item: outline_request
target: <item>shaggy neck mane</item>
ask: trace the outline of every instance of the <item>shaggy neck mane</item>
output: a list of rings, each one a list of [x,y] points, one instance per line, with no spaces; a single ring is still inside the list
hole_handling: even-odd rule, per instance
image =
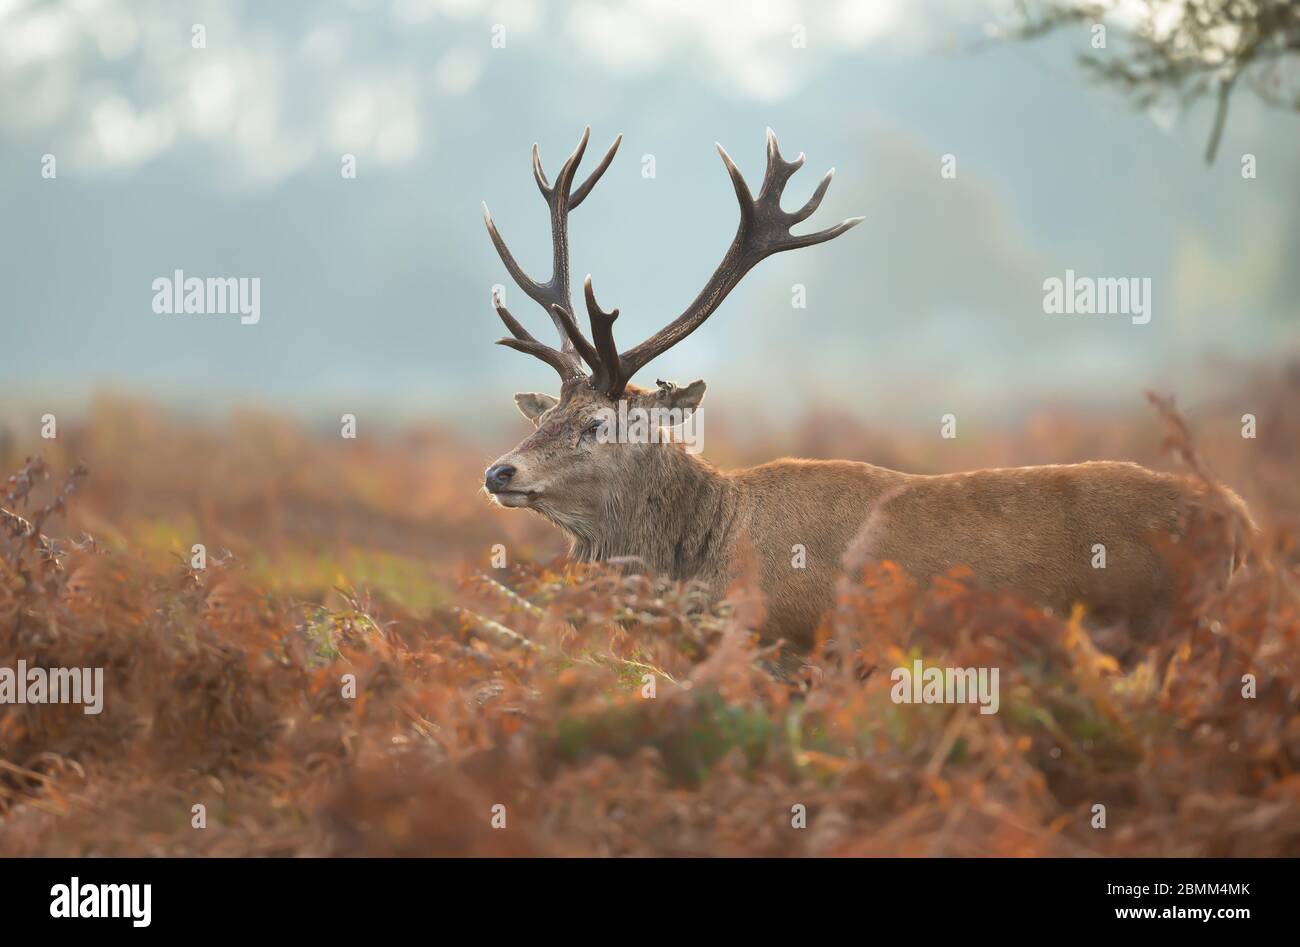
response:
[[[664,443],[649,449],[635,476],[623,482],[594,518],[577,517],[539,506],[541,512],[570,535],[572,556],[585,561],[602,561],[622,557],[637,557],[657,573],[684,580],[700,573],[723,549],[733,527],[738,508],[737,492],[731,481],[706,462],[673,443]]]

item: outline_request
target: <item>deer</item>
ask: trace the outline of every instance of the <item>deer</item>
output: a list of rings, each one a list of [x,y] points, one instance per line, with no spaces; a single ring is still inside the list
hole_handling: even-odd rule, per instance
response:
[[[739,203],[740,219],[734,238],[712,276],[683,312],[644,341],[620,352],[612,335],[619,310],[599,306],[589,274],[583,284],[590,339],[577,326],[570,294],[568,215],[582,204],[612,162],[623,136],[619,135],[590,174],[575,187],[576,172],[590,138],[589,125],[552,183],[543,171],[537,145],[532,146],[532,172],[550,213],[553,273],[546,283],[530,277],[511,254],[484,202],[483,211],[489,237],[512,280],[547,312],[559,335],[558,348],[535,339],[493,292],[492,306],[510,334],[496,343],[546,361],[560,376],[559,397],[534,391],[515,394],[516,405],[535,430],[485,470],[483,489],[499,507],[531,510],[568,534],[571,557],[583,561],[639,562],[654,573],[678,581],[696,580],[717,600],[748,570],[757,580],[766,605],[761,637],[808,650],[847,565],[891,561],[923,586],[960,565],[974,583],[1011,592],[1063,617],[1082,604],[1091,627],[1114,626],[1140,639],[1152,635],[1169,615],[1174,580],[1156,539],[1179,536],[1189,510],[1206,499],[1205,484],[1187,475],[1157,472],[1131,462],[1105,461],[915,475],[857,461],[784,458],[745,469],[723,471],[669,439],[626,438],[611,430],[629,410],[690,415],[699,409],[707,387],[702,379],[683,385],[657,379],[654,389],[631,384],[638,371],[703,325],[748,272],[768,256],[829,242],[863,222],[859,216],[802,236],[790,229],[814,215],[832,183],[832,168],[799,210],[782,209],[783,188],[806,159],[784,160],[774,133],[768,128],[766,170],[756,197],[722,144],[716,145]],[[1250,523],[1240,497],[1223,487],[1231,505]],[[802,568],[794,566],[796,549],[804,550]],[[1097,549],[1104,549],[1104,569],[1097,566]]]

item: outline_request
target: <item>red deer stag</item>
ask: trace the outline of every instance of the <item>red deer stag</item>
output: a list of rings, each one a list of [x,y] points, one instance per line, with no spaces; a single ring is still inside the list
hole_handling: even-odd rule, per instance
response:
[[[1170,601],[1172,581],[1150,537],[1178,531],[1182,515],[1203,493],[1192,479],[1151,471],[1133,463],[1107,462],[986,470],[943,475],[914,475],[854,461],[784,459],[733,472],[721,472],[677,443],[607,435],[621,399],[631,408],[694,412],[706,391],[703,380],[681,387],[660,380],[654,390],[628,384],[636,371],[699,328],[751,268],[772,254],[827,242],[861,222],[861,216],[810,234],[795,235],[789,229],[812,215],[829,189],[833,171],[826,174],[807,203],[793,212],[780,207],[783,188],[805,159],[784,160],[769,129],[766,171],[756,198],[723,147],[717,145],[739,202],[740,220],[735,237],[712,277],[683,313],[645,341],[620,353],[611,332],[619,310],[604,311],[597,303],[589,276],[583,285],[592,338],[584,336],[573,315],[570,293],[568,215],[585,199],[614,158],[620,135],[585,182],[572,186],[591,131],[589,127],[552,184],[542,170],[536,144],[532,151],[533,174],[550,210],[554,266],[549,282],[534,281],[515,261],[484,205],[487,230],[506,268],[523,292],[545,309],[559,331],[559,349],[536,340],[494,296],[495,310],[511,334],[498,342],[547,362],[561,376],[560,396],[520,392],[515,403],[537,430],[486,469],[485,489],[503,507],[532,509],[569,534],[574,556],[589,561],[634,556],[663,576],[701,580],[720,596],[753,551],[767,607],[765,635],[808,647],[822,613],[831,602],[837,573],[851,544],[855,560],[893,560],[922,583],[960,563],[980,582],[1007,589],[1063,613],[1079,601],[1096,620],[1126,620],[1133,632],[1145,632],[1161,618]],[[1097,543],[1105,546],[1106,568],[1094,568]],[[803,546],[806,567],[793,568],[795,547]]]

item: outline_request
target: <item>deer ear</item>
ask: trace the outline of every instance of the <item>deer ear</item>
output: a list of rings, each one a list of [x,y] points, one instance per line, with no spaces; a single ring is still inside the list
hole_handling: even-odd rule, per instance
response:
[[[695,410],[701,403],[707,387],[703,380],[697,380],[685,386],[677,386],[670,382],[658,381],[658,390],[655,396],[656,404],[661,407],[672,409],[679,409],[685,412]]]
[[[536,426],[539,417],[558,403],[558,399],[546,394],[537,392],[522,392],[515,395],[515,402],[521,413]]]

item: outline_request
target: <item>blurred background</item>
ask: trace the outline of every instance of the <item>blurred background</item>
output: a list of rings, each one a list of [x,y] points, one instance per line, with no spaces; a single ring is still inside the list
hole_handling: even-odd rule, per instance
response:
[[[1235,97],[1215,163],[1202,159],[1213,106],[1160,101],[1145,108],[1087,79],[1077,57],[1096,52],[1086,23],[1024,42],[998,38],[1026,21],[1006,0],[879,0],[823,3],[545,2],[538,0],[353,0],[311,4],[0,0],[0,259],[5,271],[0,413],[23,431],[45,410],[83,416],[96,392],[122,391],[184,414],[217,414],[248,404],[325,428],[356,412],[364,430],[438,419],[465,433],[519,431],[512,392],[556,387],[550,368],[490,343],[503,333],[488,303],[492,285],[507,284],[513,311],[539,334],[552,331],[543,313],[513,287],[486,237],[479,204],[485,199],[524,267],[546,278],[550,235],[528,161],[535,140],[552,175],[589,122],[596,156],[619,131],[625,140],[612,168],[572,223],[574,285],[591,272],[604,305],[620,307],[619,342],[629,347],[675,316],[706,281],[735,231],[736,203],[712,143],[721,141],[752,182],[762,175],[765,127],[776,129],[786,153],[809,156],[786,198],[795,207],[832,165],[838,176],[811,227],[862,214],[866,223],[835,243],[766,260],[697,334],[656,362],[651,374],[710,382],[710,407],[732,423],[791,424],[812,408],[841,410],[879,428],[934,427],[947,411],[981,427],[1018,426],[1036,412],[1131,410],[1150,385],[1197,405],[1297,349],[1300,299],[1300,120],[1242,89]],[[1155,312],[1145,327],[1121,317],[1044,315],[1042,282],[1069,269],[1081,275],[1151,277]],[[155,314],[151,281],[179,269],[188,275],[260,277],[262,318],[252,327],[234,317]],[[1132,23],[1124,2],[1111,22],[1112,50]],[[1257,177],[1242,178],[1241,155],[1255,155]],[[356,179],[342,177],[342,155],[355,155]],[[956,178],[940,177],[943,155],[955,157]],[[41,176],[45,154],[57,159],[57,179]],[[806,308],[792,308],[793,285],[805,286]]]

